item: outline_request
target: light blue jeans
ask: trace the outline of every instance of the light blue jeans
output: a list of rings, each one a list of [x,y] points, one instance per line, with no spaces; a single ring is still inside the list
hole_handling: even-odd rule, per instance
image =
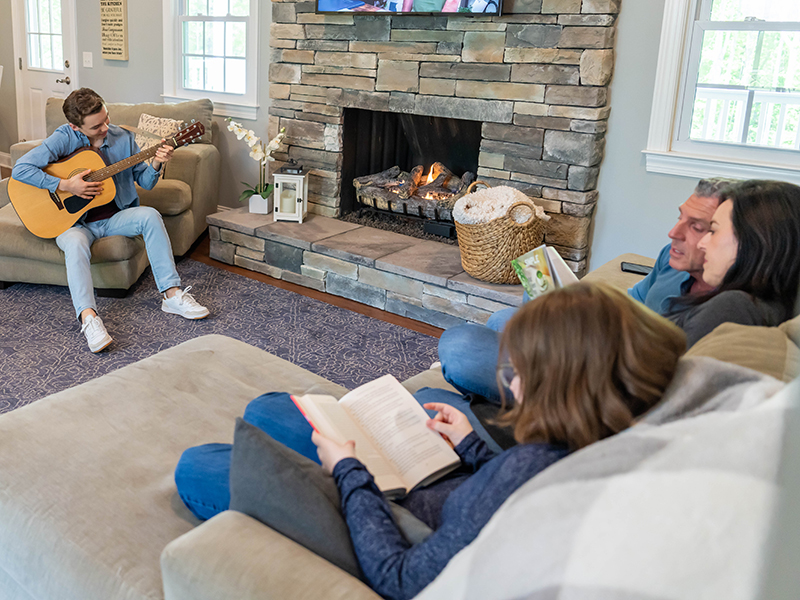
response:
[[[163,292],[172,287],[180,287],[180,279],[176,269],[170,241],[160,214],[155,208],[142,206],[124,209],[107,219],[83,224],[77,224],[56,238],[57,245],[64,252],[65,257],[68,285],[75,310],[79,319],[82,311],[89,308],[97,310],[90,267],[91,259],[91,246],[96,239],[118,235],[129,237],[139,235],[143,236],[148,257],[159,292]]]
[[[449,328],[442,334],[438,347],[438,352],[444,378],[453,386],[464,394],[473,393],[481,395],[491,402],[501,404],[501,397],[497,382],[497,371],[500,337],[501,333],[508,321],[516,312],[517,308],[506,308],[492,315],[485,325],[467,324]],[[510,398],[510,392],[505,395]]]
[[[184,451],[176,467],[174,478],[179,495],[191,512],[201,520],[208,519],[228,508],[230,501],[229,481],[232,444],[211,443],[190,448]],[[261,429],[278,441],[309,459],[319,463],[315,446],[311,440],[312,429],[287,393],[272,392],[260,396],[249,403],[243,415],[245,421]],[[475,431],[487,444],[492,451],[498,454],[502,451],[470,410],[468,401],[455,392],[432,388],[423,388],[413,395],[420,404],[435,402],[449,404],[466,414]],[[432,418],[436,411],[427,411]]]

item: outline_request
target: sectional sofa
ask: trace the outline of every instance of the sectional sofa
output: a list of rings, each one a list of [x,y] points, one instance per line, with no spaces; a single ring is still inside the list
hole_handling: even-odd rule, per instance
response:
[[[174,466],[185,447],[207,442],[231,442],[235,419],[251,399],[268,390],[342,395],[345,389],[263,351],[225,336],[203,336],[101,377],[0,416],[0,598],[7,600],[154,600],[377,599],[366,585],[248,516],[230,510],[200,525],[180,503],[173,480]],[[800,317],[778,328],[723,326],[696,345],[681,363],[680,371],[661,405],[633,429],[577,452],[538,475],[505,503],[475,542],[457,556],[419,598],[713,598],[756,598],[775,501],[784,422],[790,395],[798,392],[798,383],[786,384],[800,372]],[[435,368],[403,383],[411,392],[424,386],[448,386]]]

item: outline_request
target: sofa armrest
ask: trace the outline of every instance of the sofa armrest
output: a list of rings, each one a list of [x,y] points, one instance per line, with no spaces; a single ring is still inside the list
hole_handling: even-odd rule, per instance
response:
[[[192,210],[194,217],[194,225],[195,239],[206,228],[206,217],[210,214],[217,212],[220,165],[220,154],[217,148],[210,144],[194,144],[176,149],[170,162],[166,165],[164,178],[181,180],[192,189]]]
[[[631,253],[623,254],[593,270],[584,277],[582,280],[596,282],[606,282],[625,291],[643,279],[642,275],[631,273],[621,271],[621,262],[630,262],[650,266],[655,265],[655,260],[641,255]]]
[[[165,600],[219,600],[223,598],[234,598],[238,600],[304,600],[323,598],[327,600],[380,600],[379,596],[361,582],[305,548],[248,516],[234,511],[225,511],[173,541],[162,551],[161,562]]]
[[[35,140],[21,142],[11,145],[10,150],[12,165],[16,163],[22,156],[34,148],[40,145],[44,141],[41,139]]]

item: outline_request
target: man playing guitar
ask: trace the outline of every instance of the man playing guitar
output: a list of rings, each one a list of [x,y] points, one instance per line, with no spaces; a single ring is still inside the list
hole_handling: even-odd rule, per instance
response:
[[[149,190],[154,187],[162,171],[162,165],[171,160],[174,148],[163,144],[156,152],[152,167],[142,162],[113,176],[117,194],[113,202],[90,209],[78,222],[56,238],[57,245],[65,254],[68,285],[75,310],[90,349],[95,354],[113,342],[97,312],[90,267],[91,245],[96,239],[116,235],[131,236],[142,235],[156,284],[162,295],[162,311],[192,319],[203,319],[210,313],[188,293],[189,287],[183,290],[175,265],[170,241],[160,214],[155,208],[140,206],[134,182]],[[71,93],[64,102],[62,109],[69,123],[59,127],[40,145],[18,160],[12,171],[12,177],[18,181],[53,192],[58,189],[87,200],[103,192],[103,183],[83,180],[90,170],[83,171],[65,180],[43,172],[43,168],[87,146],[91,146],[102,154],[107,164],[118,162],[139,152],[132,133],[109,123],[108,111],[102,98],[91,89],[81,88]]]

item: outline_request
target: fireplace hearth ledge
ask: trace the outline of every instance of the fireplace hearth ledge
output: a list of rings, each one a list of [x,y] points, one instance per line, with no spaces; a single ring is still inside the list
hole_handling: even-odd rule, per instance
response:
[[[302,224],[273,220],[272,215],[256,215],[242,208],[219,212],[208,216],[211,258],[330,294],[343,297],[396,314],[443,328],[470,322],[483,324],[495,311],[522,304],[523,291],[521,285],[498,285],[477,281],[462,270],[458,246],[424,240],[312,214]]]

